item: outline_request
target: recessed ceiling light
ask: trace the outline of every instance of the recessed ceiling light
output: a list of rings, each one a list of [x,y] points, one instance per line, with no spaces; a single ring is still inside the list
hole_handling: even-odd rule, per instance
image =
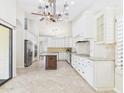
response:
[[[74,5],[76,3],[73,1],[71,1],[71,5]]]

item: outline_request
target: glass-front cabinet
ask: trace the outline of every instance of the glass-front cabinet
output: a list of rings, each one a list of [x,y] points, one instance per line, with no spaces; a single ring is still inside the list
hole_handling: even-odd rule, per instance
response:
[[[97,42],[100,42],[104,40],[104,15],[101,15],[101,16],[97,18]]]
[[[100,42],[105,43],[115,43],[115,33],[114,35],[115,31],[115,18],[114,9],[107,9],[103,10],[103,11],[98,13],[96,16],[96,41],[102,43]]]

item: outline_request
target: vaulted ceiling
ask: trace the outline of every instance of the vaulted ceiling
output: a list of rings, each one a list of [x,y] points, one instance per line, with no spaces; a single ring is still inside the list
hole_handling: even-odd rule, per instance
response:
[[[89,9],[91,10],[95,10],[95,11],[103,7],[110,6],[115,6],[113,7],[120,6],[122,0],[66,0],[68,2],[69,6],[69,20],[73,20],[75,18],[82,12]],[[28,13],[34,12],[38,10],[39,0],[17,0],[17,5],[21,6],[21,8],[22,8]],[[61,8],[64,3],[65,0],[60,0],[56,0],[57,4],[57,11],[61,11]]]
[[[94,0],[66,0],[69,4],[69,19],[71,20],[77,16],[81,11],[85,10],[85,9],[93,4]],[[17,0],[18,5],[19,5],[28,12],[28,13],[33,12],[38,10],[39,0]],[[61,11],[62,8],[65,0],[56,0],[57,6],[57,11]]]

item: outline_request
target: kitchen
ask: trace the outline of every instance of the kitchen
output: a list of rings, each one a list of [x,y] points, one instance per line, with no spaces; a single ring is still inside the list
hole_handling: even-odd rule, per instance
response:
[[[0,10],[1,8],[0,17],[0,26],[1,38],[0,42],[3,43],[3,39],[8,39],[7,35],[3,38],[1,34],[4,34],[3,25],[7,26],[13,33],[10,33],[11,41],[5,41],[12,46],[5,46],[11,50],[5,50],[4,44],[0,48],[0,55],[2,55],[0,59],[0,81],[5,80],[4,83],[0,84],[0,93],[38,93],[44,92],[45,93],[59,93],[123,93],[123,37],[123,11],[122,13],[123,7],[122,0],[76,0],[78,1],[70,0],[35,0],[37,1],[29,0],[15,0],[12,2],[5,0],[0,2]],[[12,15],[7,13],[3,11],[4,8],[13,12]],[[2,76],[5,75],[12,75],[6,78]],[[8,53],[13,53],[10,55],[6,56]],[[5,8],[6,3],[8,7]],[[4,59],[9,58],[8,61]],[[4,61],[6,61],[6,68]],[[4,52],[6,55],[3,55]],[[40,11],[43,10],[44,12]]]

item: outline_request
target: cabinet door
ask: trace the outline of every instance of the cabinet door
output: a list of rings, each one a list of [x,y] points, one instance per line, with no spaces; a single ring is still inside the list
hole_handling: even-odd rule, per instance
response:
[[[53,38],[49,38],[48,41],[48,47],[56,47],[55,40]]]
[[[87,70],[86,77],[87,75],[87,80],[92,86],[93,84],[93,78],[94,80],[93,75],[93,71],[94,71],[93,67],[93,63],[88,60],[87,63],[88,61],[87,66]]]
[[[59,56],[59,60],[66,60],[66,53],[61,53],[60,51]]]
[[[104,24],[105,26],[104,21],[104,15],[101,15],[101,16],[97,18],[97,41],[100,42],[104,41]]]
[[[96,62],[95,65],[95,86],[100,88],[101,87],[107,88],[108,87],[113,88],[114,86],[114,62],[109,61],[107,62]]]

